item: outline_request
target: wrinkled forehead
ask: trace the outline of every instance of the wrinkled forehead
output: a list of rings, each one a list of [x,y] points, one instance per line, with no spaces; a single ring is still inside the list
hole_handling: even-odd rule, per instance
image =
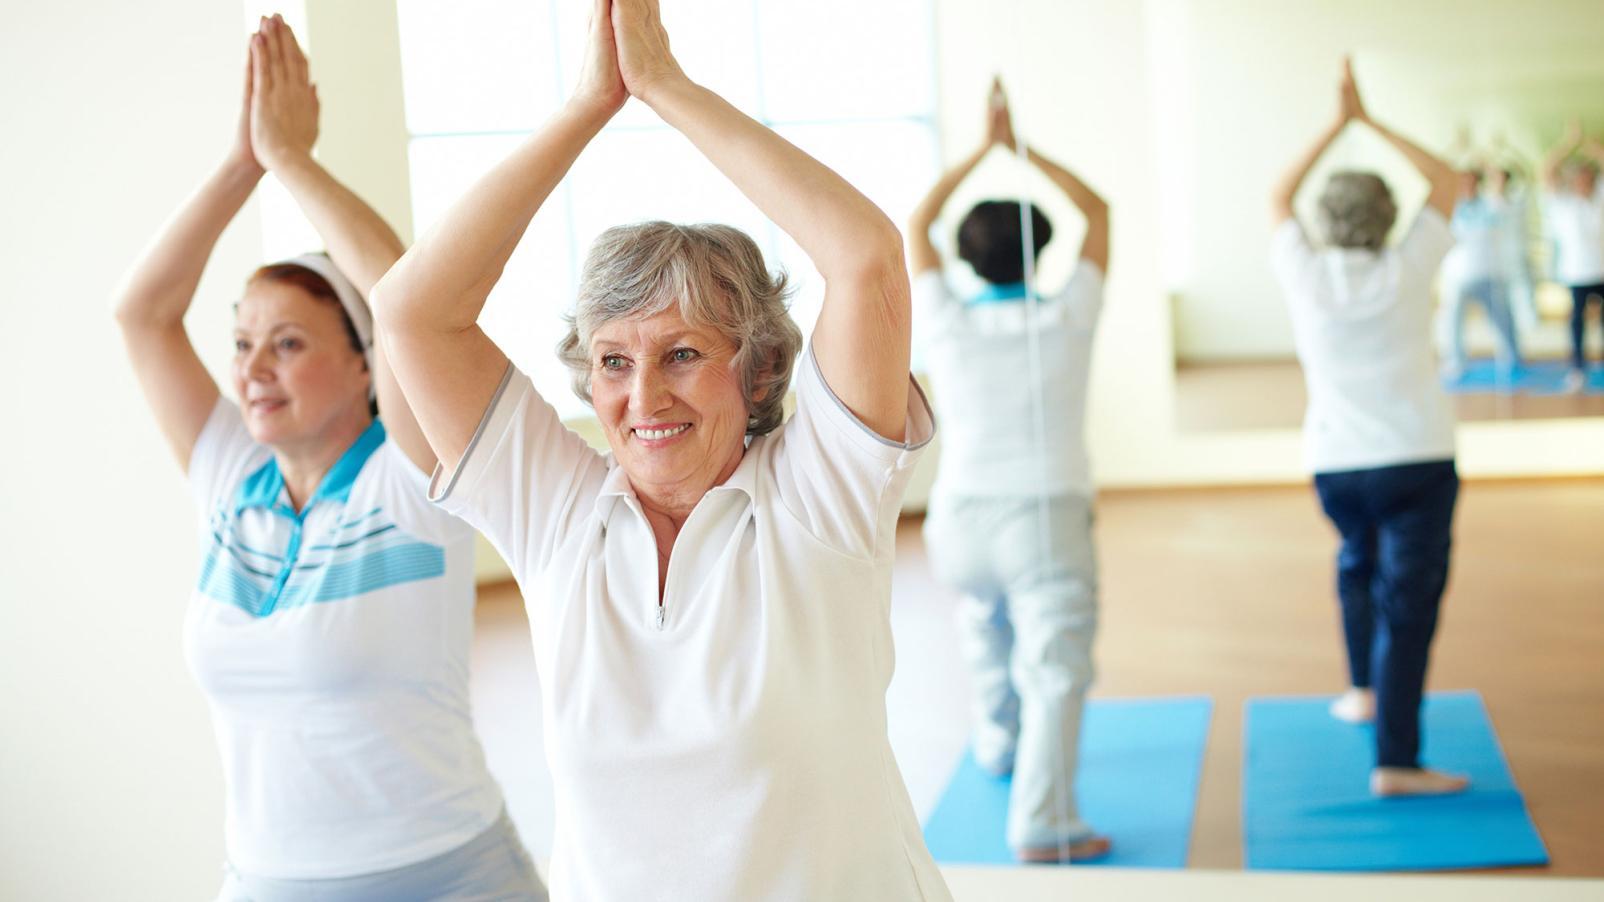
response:
[[[612,349],[654,351],[685,343],[699,344],[728,343],[723,335],[711,326],[690,322],[681,313],[677,304],[670,304],[666,310],[646,316],[621,317],[608,320],[598,325],[591,334],[590,345],[593,350]]]

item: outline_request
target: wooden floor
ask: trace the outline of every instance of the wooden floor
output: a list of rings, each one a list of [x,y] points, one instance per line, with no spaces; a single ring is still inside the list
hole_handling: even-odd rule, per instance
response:
[[[1175,373],[1176,423],[1182,432],[1202,432],[1253,429],[1293,429],[1300,428],[1307,398],[1300,366],[1293,360],[1278,361],[1189,364],[1177,366]],[[1457,419],[1462,422],[1604,416],[1604,394],[1541,395],[1484,392],[1453,394]]]
[[[1098,647],[1100,693],[1113,696],[1205,692],[1215,699],[1215,714],[1205,762],[1190,860],[1191,867],[1240,868],[1241,704],[1252,695],[1337,691],[1346,681],[1332,579],[1335,540],[1308,488],[1139,493],[1107,496],[1099,505],[1098,534],[1104,581],[1103,628]],[[1456,553],[1429,679],[1430,688],[1472,688],[1481,691],[1514,774],[1551,855],[1550,875],[1604,876],[1604,481],[1467,483],[1456,520]]]
[[[1104,585],[1097,696],[1209,694],[1215,703],[1189,862],[1192,868],[1240,869],[1241,704],[1252,695],[1335,692],[1345,681],[1332,581],[1333,537],[1307,487],[1107,493],[1099,501],[1097,530]],[[1470,483],[1463,493],[1457,522],[1455,563],[1431,673],[1431,688],[1475,688],[1482,693],[1517,782],[1551,854],[1552,866],[1518,873],[1604,877],[1604,480]],[[887,697],[893,743],[916,803],[931,797],[953,761],[950,751],[925,761],[919,750],[949,741],[964,725],[930,712],[956,709],[942,699],[960,685],[950,646],[950,596],[930,579],[916,518],[904,522],[899,538],[894,604],[899,675]],[[481,734],[526,841],[541,855],[547,793],[530,762],[539,756],[537,714],[525,621],[515,586],[483,590],[475,655],[475,702]]]

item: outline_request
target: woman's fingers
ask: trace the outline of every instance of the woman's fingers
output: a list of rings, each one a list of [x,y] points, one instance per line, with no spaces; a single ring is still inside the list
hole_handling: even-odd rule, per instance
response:
[[[309,81],[309,67],[307,59],[300,47],[291,27],[280,19],[281,47],[285,55],[287,75],[301,82]]]
[[[282,24],[281,18],[276,14],[268,19],[263,31],[267,44],[267,60],[268,68],[273,78],[282,79],[288,76],[288,68],[283,47]]]
[[[265,89],[269,82],[266,43],[266,37],[259,31],[252,36],[250,44],[250,66],[252,75],[253,97],[253,103],[259,102],[260,91]]]

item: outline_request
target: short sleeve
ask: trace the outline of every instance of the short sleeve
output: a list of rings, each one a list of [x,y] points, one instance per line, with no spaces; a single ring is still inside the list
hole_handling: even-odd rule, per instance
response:
[[[774,476],[780,501],[823,543],[852,557],[871,558],[878,551],[884,529],[900,505],[913,467],[935,434],[935,421],[928,402],[911,375],[904,442],[896,442],[879,435],[855,416],[824,381],[810,346],[799,363],[797,377],[797,411],[779,431],[773,460]]]
[[[1270,256],[1272,269],[1283,290],[1290,295],[1298,295],[1301,289],[1312,277],[1312,271],[1318,264],[1317,252],[1309,240],[1300,222],[1294,217],[1289,217],[1275,228],[1272,235]]]
[[[1090,331],[1096,327],[1104,302],[1104,274],[1096,264],[1083,258],[1079,260],[1069,280],[1060,293],[1060,298],[1072,322],[1082,331]]]
[[[1428,280],[1435,275],[1442,262],[1454,245],[1455,240],[1448,221],[1434,208],[1428,206],[1421,211],[1399,245],[1399,252],[1406,265],[1411,271],[1424,274]]]
[[[473,536],[473,528],[428,500],[429,477],[412,462],[394,441],[384,441],[363,469],[374,471],[369,478],[376,480],[378,496],[384,499],[385,508],[396,524],[406,533],[444,546]]]
[[[564,427],[554,409],[535,391],[528,377],[510,364],[462,458],[452,473],[437,466],[429,486],[429,500],[483,533],[510,564],[519,579],[542,569],[569,529],[594,510],[594,501],[607,474],[606,460],[577,435]]]
[[[244,477],[268,461],[271,451],[251,438],[237,404],[220,396],[195,442],[190,457],[187,475],[192,493],[202,517],[206,518],[235,490]]]

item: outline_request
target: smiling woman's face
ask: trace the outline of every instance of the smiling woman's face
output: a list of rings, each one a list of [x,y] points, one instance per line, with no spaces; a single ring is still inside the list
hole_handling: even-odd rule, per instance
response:
[[[652,317],[612,320],[595,329],[590,344],[592,401],[615,458],[628,476],[636,493],[661,502],[673,500],[690,505],[732,473],[742,457],[749,412],[733,362],[738,348],[715,329],[689,325],[674,306]]]
[[[246,425],[255,441],[279,449],[315,446],[352,415],[353,404],[366,411],[370,377],[363,357],[352,346],[348,330],[337,304],[316,298],[295,285],[260,279],[250,284],[236,309],[235,348],[232,375]]]

